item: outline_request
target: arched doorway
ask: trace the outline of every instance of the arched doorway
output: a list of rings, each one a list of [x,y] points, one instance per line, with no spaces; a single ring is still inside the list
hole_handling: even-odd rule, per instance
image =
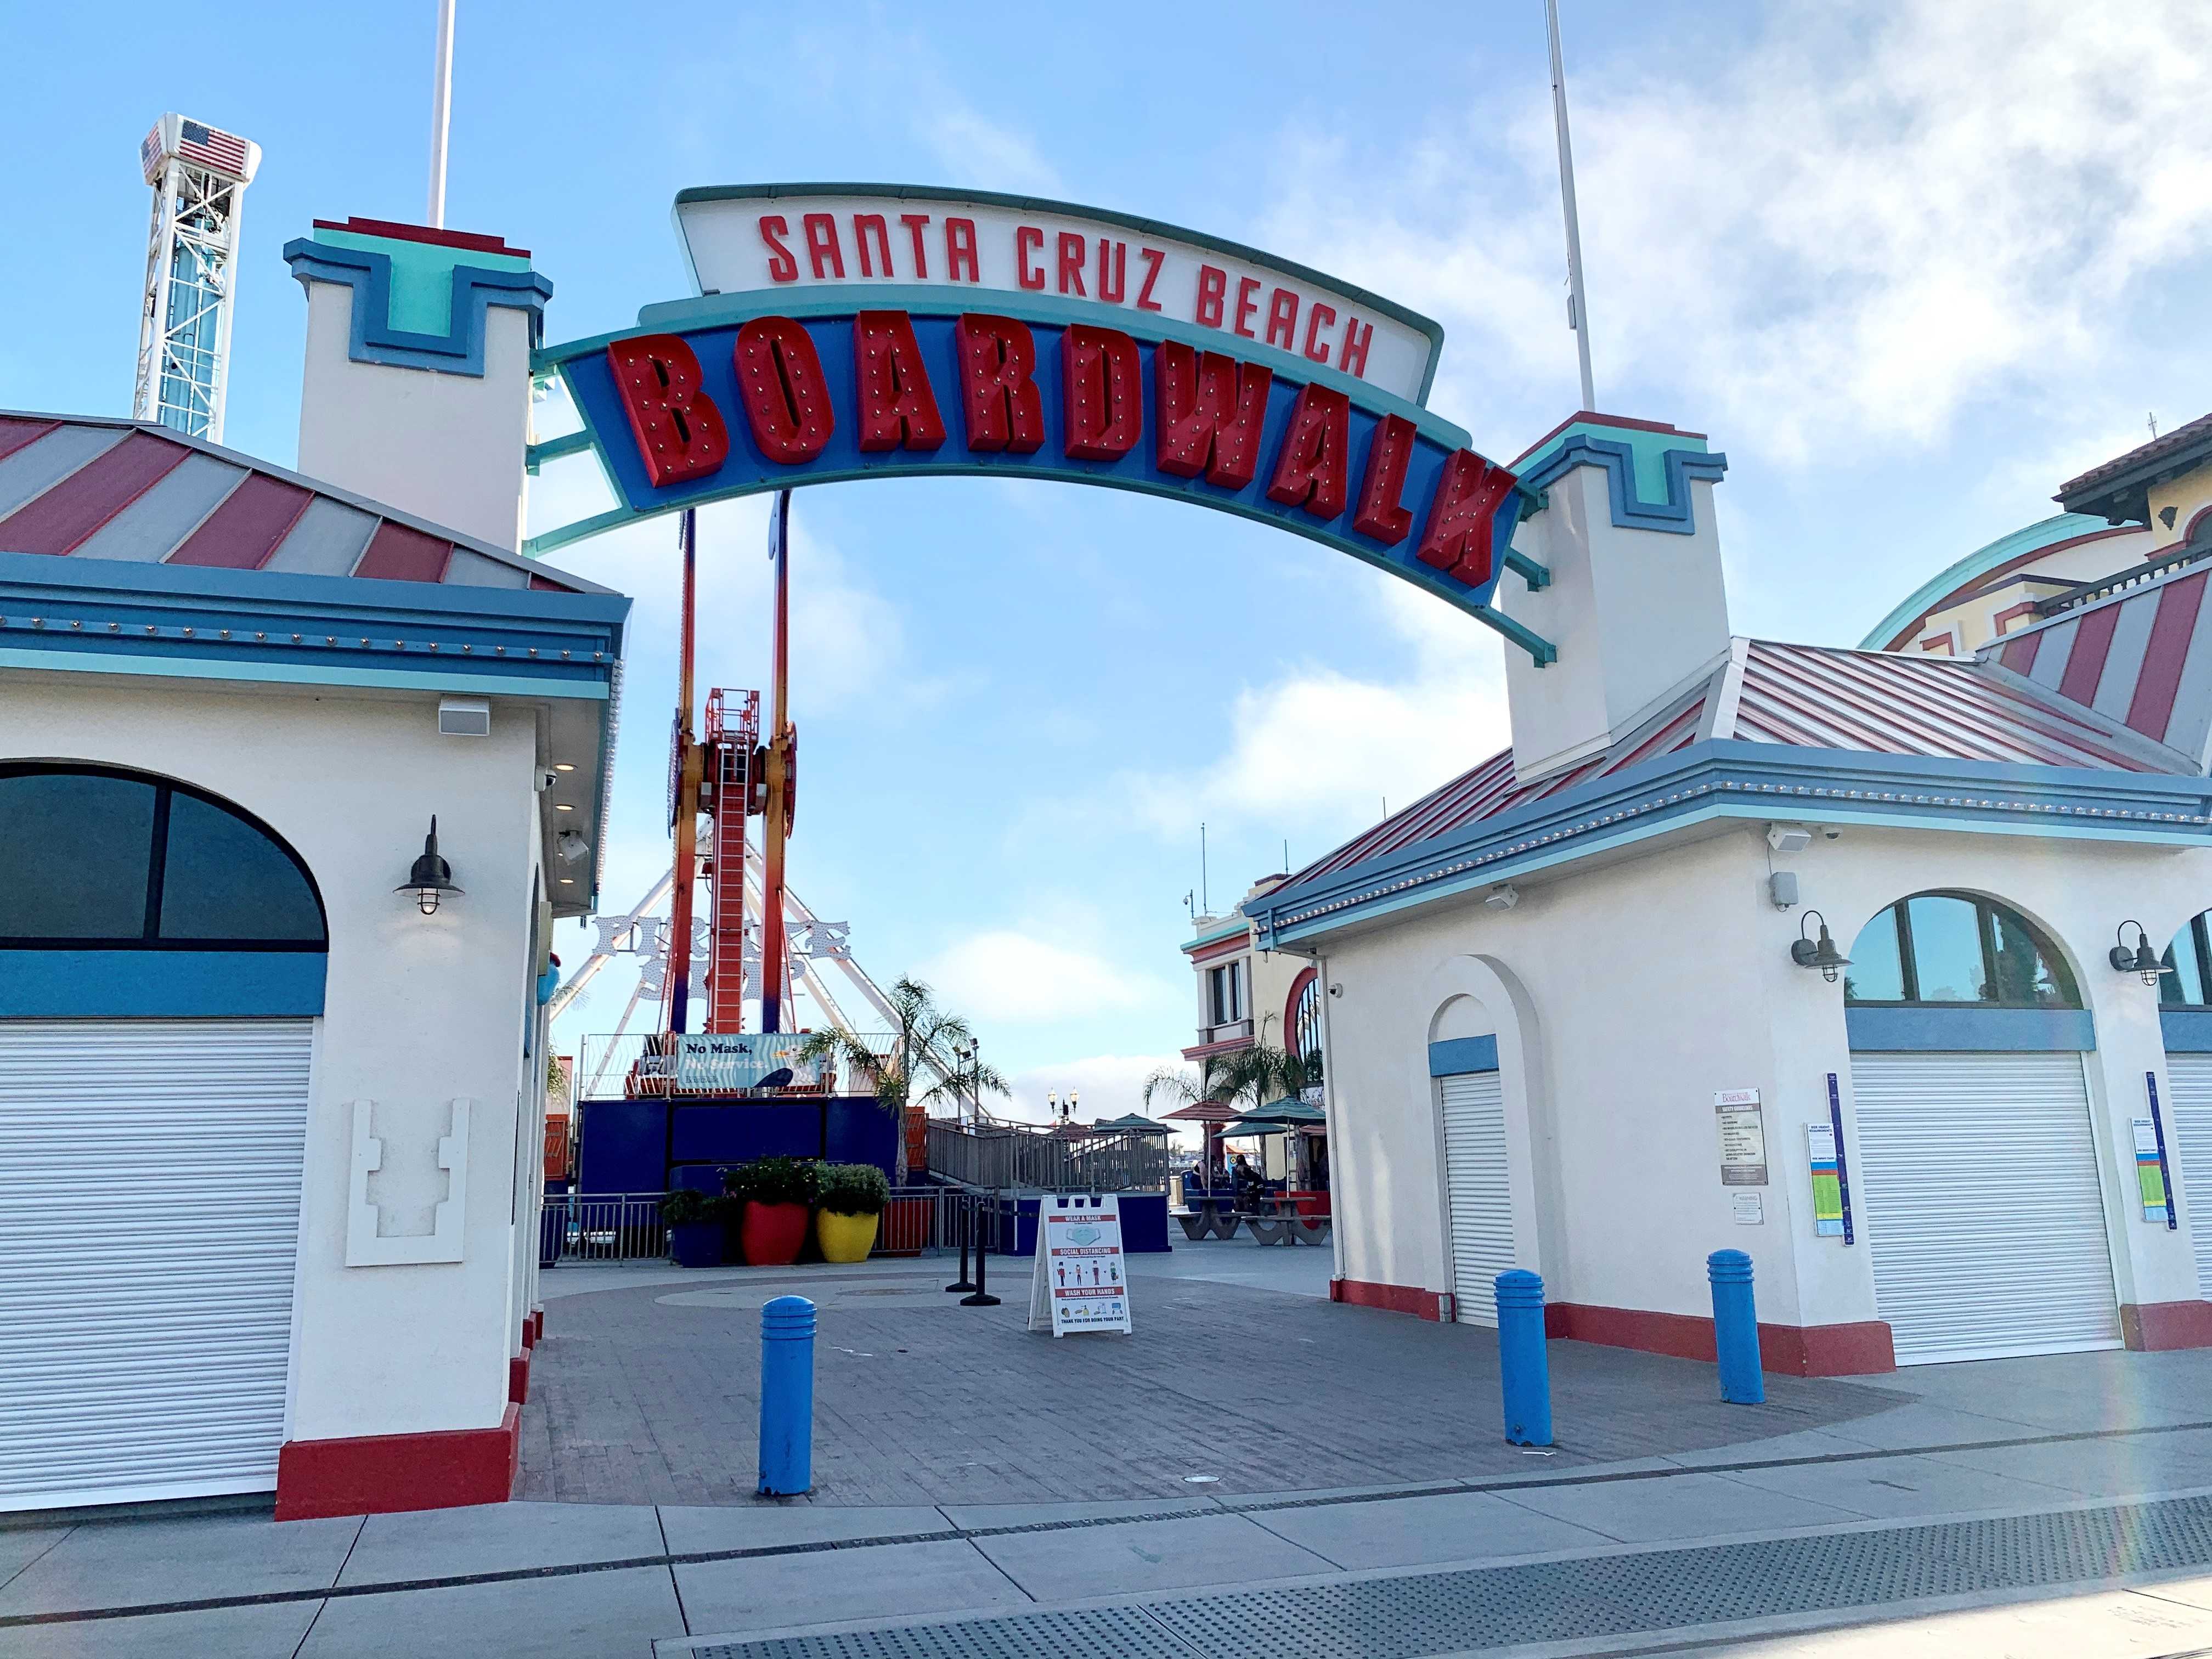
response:
[[[2015,909],[1978,894],[1930,890],[1903,898],[1872,919],[1851,945],[1846,993],[1860,1166],[1878,1313],[1891,1326],[1899,1364],[2120,1346],[2122,1334],[2082,1054],[2094,1042],[2074,971],[2050,938]]]
[[[1447,1255],[1451,1274],[1455,1321],[1493,1327],[1497,1322],[1494,1279],[1516,1265],[1511,1162],[1496,1018],[1480,1000],[1463,994],[1447,1000],[1431,1023],[1428,1053],[1443,1156]]]
[[[0,1414],[18,1427],[0,1448],[0,1510],[270,1490],[283,1441],[313,1034],[322,1004],[326,931],[322,904],[303,863],[265,827],[230,805],[166,778],[62,763],[0,766],[0,1303],[16,1313],[0,1343]]]

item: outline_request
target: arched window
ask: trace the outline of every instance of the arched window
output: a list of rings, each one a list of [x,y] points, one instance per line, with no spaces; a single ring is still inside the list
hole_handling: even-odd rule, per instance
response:
[[[2212,1003],[2212,933],[2208,933],[2209,912],[2199,915],[2179,931],[2163,954],[2164,971],[2160,981],[2160,1001],[2165,1007],[2203,1007]]]
[[[1316,971],[1306,969],[1291,1011],[1291,1049],[1307,1063],[1307,1087],[1317,1087],[1322,1082],[1322,988]]]
[[[1901,900],[1874,918],[1852,944],[1845,981],[1847,1003],[2079,1008],[2082,1004],[2073,976],[2060,954],[2027,920],[2005,906],[1967,894],[1929,891]]]
[[[118,950],[320,952],[327,948],[324,910],[304,865],[264,827],[232,807],[167,781],[102,768],[0,765],[0,950]]]

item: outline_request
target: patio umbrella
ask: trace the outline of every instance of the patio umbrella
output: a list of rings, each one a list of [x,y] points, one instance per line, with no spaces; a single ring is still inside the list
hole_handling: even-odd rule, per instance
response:
[[[1202,1156],[1206,1165],[1209,1170],[1217,1159],[1221,1126],[1236,1119],[1238,1115],[1237,1109],[1224,1101],[1203,1099],[1164,1114],[1165,1119],[1171,1121],[1195,1121],[1202,1126]]]

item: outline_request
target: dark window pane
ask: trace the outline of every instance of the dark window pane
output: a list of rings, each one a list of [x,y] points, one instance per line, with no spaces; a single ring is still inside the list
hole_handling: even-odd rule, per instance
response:
[[[1993,1000],[2007,1006],[2079,1006],[2072,977],[2064,964],[2046,951],[2024,918],[2006,908],[1992,906],[1991,909],[1996,986]]]
[[[307,881],[284,851],[255,826],[205,801],[179,793],[172,795],[161,908],[162,938],[267,941],[319,940],[324,936],[319,915]]]
[[[46,773],[0,776],[0,936],[100,940],[138,939],[143,935],[155,790],[144,782],[94,775]]]
[[[1970,900],[1939,896],[1922,896],[1906,901],[1920,1000],[1930,1002],[1979,1002],[1987,997],[1978,907]]]
[[[2160,978],[2160,1002],[2169,1006],[2203,1006],[2207,1001],[2195,936],[2196,926],[2193,922],[2179,930],[2163,956],[2165,972]]]
[[[2170,1006],[2202,1006],[2205,1000],[2193,942],[2185,928],[2166,949],[2162,958],[2164,969],[2160,981],[2160,998],[2161,1005]]]
[[[1898,914],[1894,906],[1875,917],[1863,930],[1848,951],[1851,962],[1845,976],[1846,1001],[1892,1002],[1903,1000],[1905,989],[1898,934]]]

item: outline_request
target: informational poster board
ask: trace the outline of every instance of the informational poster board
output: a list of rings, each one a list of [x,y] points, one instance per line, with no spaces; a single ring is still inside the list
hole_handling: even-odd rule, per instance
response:
[[[1843,1237],[1844,1225],[1838,1138],[1832,1123],[1807,1124],[1815,1233],[1818,1237]]]
[[[2160,1099],[2154,1073],[2146,1072],[2146,1086],[2150,1115],[2148,1120],[2134,1120],[2134,1142],[2144,1220],[2164,1224],[2169,1231],[2178,1231],[2178,1212],[2174,1205]]]
[[[1032,1331],[1049,1328],[1055,1338],[1075,1332],[1131,1332],[1129,1286],[1115,1194],[1049,1195],[1041,1198],[1028,1328]]]
[[[1767,1158],[1759,1090],[1717,1091],[1713,1097],[1718,1127],[1722,1184],[1730,1187],[1762,1187],[1768,1184]]]
[[[2136,1165],[2143,1220],[2164,1224],[2168,1218],[2169,1210],[2163,1164],[2156,1127],[2148,1117],[2133,1119],[2132,1124]]]

